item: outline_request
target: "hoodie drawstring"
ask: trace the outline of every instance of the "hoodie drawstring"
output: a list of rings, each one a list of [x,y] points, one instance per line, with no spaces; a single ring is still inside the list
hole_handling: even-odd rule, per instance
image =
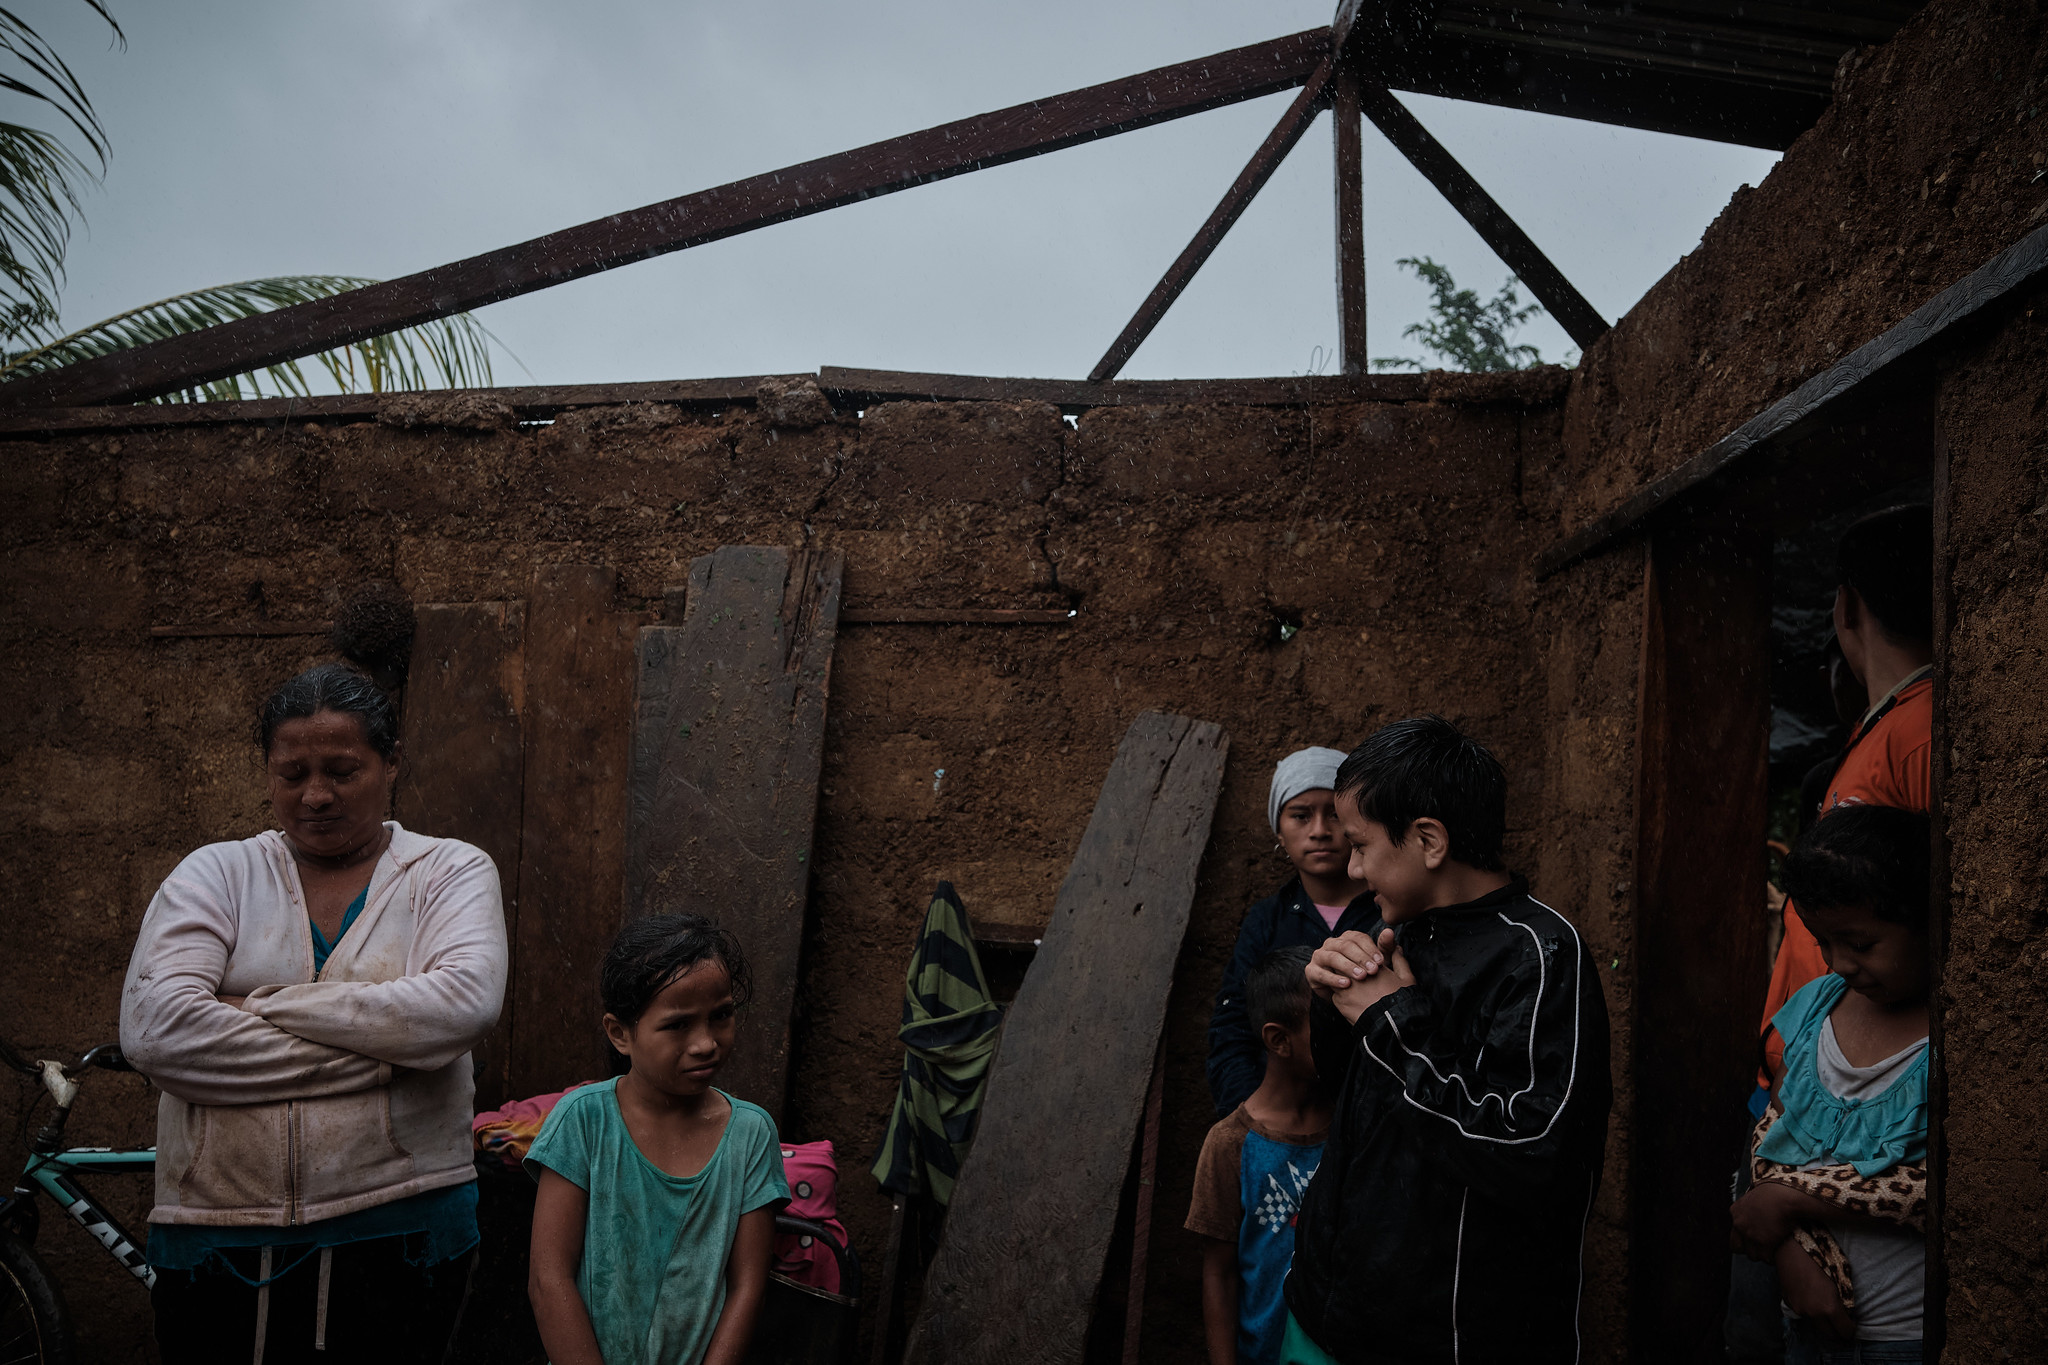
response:
[[[315,1351],[324,1351],[326,1347],[325,1337],[328,1311],[333,1251],[332,1247],[322,1247],[320,1255],[317,1296],[314,1347]]]
[[[262,1365],[266,1345],[273,1250],[269,1245],[260,1249],[258,1278],[260,1282],[256,1308],[254,1342],[252,1365]]]

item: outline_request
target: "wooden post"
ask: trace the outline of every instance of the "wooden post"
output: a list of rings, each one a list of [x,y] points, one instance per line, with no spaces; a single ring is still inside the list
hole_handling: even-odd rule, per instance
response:
[[[1358,376],[1367,373],[1367,302],[1363,218],[1362,164],[1362,113],[1360,105],[1360,78],[1354,66],[1348,63],[1334,75],[1332,108],[1335,193],[1335,237],[1339,373]]]
[[[888,1342],[893,1322],[893,1311],[897,1290],[904,1233],[907,1198],[901,1194],[891,1194],[892,1206],[879,1286],[869,1294],[877,1306],[871,1355],[871,1365],[889,1365]]]
[[[1744,1105],[1754,1086],[1759,1018],[1769,974],[1764,920],[1770,643],[1770,529],[1767,521],[1723,498],[1689,509],[1658,530],[1648,559],[1638,738],[1637,963],[1633,1124],[1630,1137],[1631,1331],[1637,1356],[1702,1364],[1721,1361],[1729,1260],[1726,1194],[1745,1124]]]
[[[1122,1360],[1124,1365],[1138,1365],[1149,1258],[1149,1243],[1163,1098],[1164,1057],[1163,1044],[1156,1054],[1141,1127],[1138,1179],[1135,1201],[1132,1250]]]

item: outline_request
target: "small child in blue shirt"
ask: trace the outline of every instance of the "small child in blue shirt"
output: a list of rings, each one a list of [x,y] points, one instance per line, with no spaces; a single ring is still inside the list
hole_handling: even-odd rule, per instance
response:
[[[1319,1166],[1332,1111],[1326,1091],[1319,1086],[1309,1044],[1309,987],[1303,974],[1312,953],[1308,947],[1290,947],[1267,953],[1245,980],[1245,1011],[1264,1048],[1265,1076],[1255,1092],[1209,1131],[1199,1158],[1187,1229],[1204,1238],[1203,1301],[1209,1365],[1271,1365],[1278,1360],[1288,1321],[1282,1292],[1294,1250],[1294,1228],[1300,1197]]]
[[[763,1109],[718,1091],[711,1083],[734,1046],[737,1010],[749,993],[748,971],[736,940],[700,916],[677,914],[640,918],[619,933],[602,967],[605,1034],[631,1067],[623,1077],[571,1091],[553,1110],[525,1160],[539,1186],[532,1231],[529,1292],[540,1334],[554,1365],[740,1365],[766,1291],[776,1211],[789,1199],[774,1122]]]

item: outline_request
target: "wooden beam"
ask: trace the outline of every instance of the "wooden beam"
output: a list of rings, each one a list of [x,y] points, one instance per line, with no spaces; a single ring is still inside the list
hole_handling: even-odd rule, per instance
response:
[[[373,421],[394,399],[420,397],[454,402],[470,395],[505,404],[520,421],[546,420],[577,409],[636,403],[667,404],[701,412],[754,406],[757,387],[765,379],[815,378],[835,406],[848,411],[886,401],[1049,402],[1072,414],[1098,407],[1200,403],[1277,406],[1359,402],[1416,402],[1426,398],[1426,380],[1415,374],[1288,376],[1260,379],[1119,380],[1107,382],[905,372],[825,366],[816,375],[760,376],[615,384],[510,387],[499,389],[418,391],[198,404],[124,404],[0,413],[0,437],[219,425]]]
[[[870,1291],[876,1303],[870,1363],[874,1365],[890,1365],[892,1358],[888,1349],[898,1288],[899,1271],[904,1235],[907,1197],[899,1193],[892,1193],[890,1214],[879,1288]]]
[[[1582,349],[1591,346],[1610,326],[1523,231],[1426,128],[1382,85],[1363,81],[1360,93],[1361,108],[1390,142],[1429,180],[1530,290]]]
[[[840,612],[839,619],[841,625],[954,625],[969,624],[992,625],[1072,625],[1079,618],[1077,609],[984,609],[962,608],[849,608]]]
[[[1008,1013],[973,1143],[964,1164],[903,1359],[910,1365],[1079,1365],[1161,1036],[1165,1008],[1223,773],[1228,740],[1217,726],[1181,717],[1146,712],[1132,723],[1119,746],[1034,961]]]
[[[1163,1045],[1156,1056],[1141,1123],[1138,1158],[1138,1177],[1134,1203],[1133,1236],[1121,1365],[1140,1365],[1140,1351],[1149,1266],[1149,1247],[1157,1173],[1157,1161],[1162,1112],[1165,1061]]]
[[[485,389],[410,391],[249,400],[212,403],[132,404],[34,409],[20,412],[0,412],[0,434],[131,429],[258,422],[375,420],[397,400],[421,398],[449,406],[467,396],[483,397],[509,408],[519,420],[544,420],[576,408],[654,402],[710,410],[755,403],[758,386],[765,381],[811,377],[803,375],[756,376],[580,385],[521,386]]]
[[[417,607],[415,637],[403,704],[404,759],[395,797],[394,815],[406,828],[431,836],[461,839],[482,849],[497,866],[509,942],[516,955],[525,743],[521,712],[524,704],[524,602],[481,602]],[[476,1101],[479,1109],[493,1108],[519,1095],[509,1089],[515,990],[520,964],[515,954],[511,962],[505,1004],[496,1027],[475,1053]],[[553,978],[552,963],[540,967]]]
[[[180,638],[279,637],[327,635],[334,624],[330,621],[276,621],[268,622],[215,624],[211,623],[159,625],[148,628],[150,637],[159,639]]]
[[[1100,407],[1210,403],[1293,407],[1327,403],[1424,401],[1428,384],[1421,375],[1301,376],[1243,379],[1151,380],[1096,381],[986,377],[825,367],[818,372],[821,387],[843,405],[859,407],[886,401],[991,401],[1052,403],[1073,414]]]
[[[1360,76],[1348,61],[1335,77],[1332,107],[1333,130],[1336,281],[1338,317],[1338,371],[1348,377],[1367,373],[1367,286],[1364,244],[1362,169],[1362,113],[1359,96]]]
[[[1604,547],[1653,514],[1761,448],[1797,440],[1841,412],[1848,402],[1861,402],[1894,386],[1907,366],[1921,362],[1934,347],[1954,341],[1953,333],[1988,316],[2048,276],[2048,227],[2036,229],[1910,314],[1907,318],[1804,383],[1704,451],[1650,483],[1615,508],[1543,551],[1536,564],[1539,581]]]
[[[1190,242],[1165,273],[1088,376],[1093,383],[1112,379],[1141,345],[1291,151],[1322,109],[1332,74],[1332,62],[1325,57]]]
[[[739,939],[751,969],[754,991],[745,1026],[745,1040],[720,1078],[721,1087],[782,1119],[818,798],[830,669],[835,645],[844,557],[843,552],[728,545],[692,561],[680,624],[649,626],[640,632],[627,836],[625,903],[627,917],[685,911],[715,919]]]
[[[924,130],[604,218],[423,272],[138,347],[0,385],[0,408],[70,406],[145,399],[349,344],[631,263],[893,192],[1141,128],[1298,86],[1318,70],[1328,44],[1327,30],[1316,29]]]

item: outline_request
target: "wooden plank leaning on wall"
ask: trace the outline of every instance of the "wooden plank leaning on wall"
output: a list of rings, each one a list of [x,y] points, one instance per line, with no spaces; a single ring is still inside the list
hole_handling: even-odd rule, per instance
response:
[[[620,921],[619,885],[623,868],[628,736],[635,635],[646,616],[613,609],[616,571],[608,566],[562,565],[536,568],[527,605],[525,641],[525,750],[517,922],[513,942],[514,973],[506,1001],[513,1020],[507,1082],[514,1097],[550,1091],[606,1075],[597,985],[599,966]]]
[[[964,1166],[904,1357],[908,1365],[1067,1365],[1080,1361],[1162,1028],[1165,1008],[1223,773],[1228,741],[1219,726],[1149,711],[1133,721],[1117,752],[1033,964],[1009,1013],[971,1151]]]
[[[396,819],[409,830],[473,843],[490,856],[498,869],[505,905],[508,938],[516,939],[525,758],[523,722],[525,680],[524,601],[419,605],[403,717],[403,756],[395,806]],[[477,1107],[492,1108],[515,1096],[508,1088],[513,1011],[509,992],[497,1026],[478,1052]]]
[[[625,876],[625,913],[630,916],[681,911],[705,914],[737,935],[749,961],[755,990],[743,1041],[720,1079],[723,1087],[782,1119],[824,738],[826,700],[838,622],[843,552],[729,545],[693,560],[679,624],[650,625],[639,632]]]

